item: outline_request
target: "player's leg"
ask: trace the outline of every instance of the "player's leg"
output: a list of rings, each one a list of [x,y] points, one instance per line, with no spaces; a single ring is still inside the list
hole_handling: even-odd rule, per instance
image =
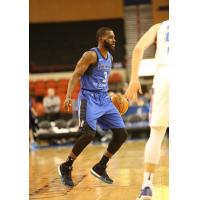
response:
[[[103,181],[109,184],[112,184],[113,182],[113,181],[108,175],[106,171],[107,166],[108,162],[111,158],[119,149],[126,139],[128,134],[125,128],[115,128],[117,129],[112,129],[113,133],[113,136],[111,141],[108,146],[107,150],[102,157],[98,163],[94,165],[92,169],[91,168],[91,173],[98,178]]]
[[[125,128],[124,122],[123,121],[118,111],[114,108],[115,109],[109,109],[109,112],[107,113],[98,120],[102,126],[103,126],[106,128],[111,128],[113,133],[112,139],[110,143],[109,142],[107,150],[104,154],[99,162],[91,169],[91,173],[98,178],[103,181],[109,184],[111,184],[114,182],[113,181],[108,175],[106,171],[107,165],[107,164],[110,159],[119,149],[126,139],[128,134]]]
[[[158,164],[160,159],[161,145],[166,132],[167,126],[168,128],[169,116],[168,118],[169,112],[168,113],[169,107],[169,102],[168,100],[169,96],[168,85],[168,81],[161,77],[163,79],[157,83],[155,87],[152,102],[152,110],[150,122],[151,131],[150,132],[150,137],[147,142],[145,149],[144,162],[144,168],[143,183],[141,191],[137,199],[138,200],[148,200],[152,199],[153,194],[152,193],[152,188],[154,175],[156,167]]]
[[[160,159],[161,145],[166,132],[167,127],[151,127],[150,137],[149,138],[146,144],[145,150],[144,161],[144,167],[143,182],[142,187],[138,200],[149,199],[153,198],[152,197],[152,188],[154,175],[155,171]]]
[[[72,150],[67,159],[66,162],[62,163],[58,168],[59,175],[61,176],[61,179],[64,184],[70,186],[74,186],[71,175],[72,170],[72,166],[75,160],[88,144],[92,141],[95,136],[96,130],[96,119],[95,110],[99,110],[97,109],[95,109],[95,105],[92,105],[92,106],[85,100],[83,100],[80,106],[80,120],[81,124],[80,125],[81,131],[81,135],[76,142],[72,149]],[[89,121],[88,123],[87,118],[89,115]]]

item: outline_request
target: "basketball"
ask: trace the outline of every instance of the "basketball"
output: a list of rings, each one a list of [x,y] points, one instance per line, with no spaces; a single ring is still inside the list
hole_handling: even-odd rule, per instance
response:
[[[118,110],[120,113],[122,115],[126,113],[128,109],[129,105],[128,101],[122,94],[118,93],[114,94],[111,96],[111,98],[112,102]]]

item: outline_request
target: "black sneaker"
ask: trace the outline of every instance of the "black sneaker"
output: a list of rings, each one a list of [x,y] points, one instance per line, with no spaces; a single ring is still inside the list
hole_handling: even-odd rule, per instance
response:
[[[67,186],[73,187],[74,185],[73,181],[72,180],[71,174],[72,170],[72,166],[67,166],[66,163],[64,163],[59,166],[58,167],[58,172],[61,178],[62,183]]]
[[[93,175],[101,180],[106,183],[111,184],[113,183],[113,181],[108,175],[106,171],[106,166],[103,166],[99,164],[96,164],[90,171],[92,175]]]

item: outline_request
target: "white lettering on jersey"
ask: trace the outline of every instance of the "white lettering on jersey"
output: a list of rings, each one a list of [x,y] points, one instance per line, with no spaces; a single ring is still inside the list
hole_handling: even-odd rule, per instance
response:
[[[162,23],[158,31],[157,36],[157,46],[156,53],[155,57],[158,65],[168,65],[169,63],[169,20],[167,20]]]

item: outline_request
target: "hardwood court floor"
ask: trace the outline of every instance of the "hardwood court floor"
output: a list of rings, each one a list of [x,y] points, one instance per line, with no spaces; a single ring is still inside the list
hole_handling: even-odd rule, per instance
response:
[[[107,144],[94,145],[90,144],[81,154],[74,164],[74,167],[72,175],[76,185],[73,189],[68,188],[61,184],[57,171],[57,166],[65,160],[71,148],[67,147],[60,147],[37,150],[30,153],[30,199],[55,200],[135,200],[140,189],[140,186],[142,182],[143,170],[143,162],[145,142],[143,139],[139,141],[127,141],[113,158],[109,162],[109,166],[107,170],[108,174],[113,178],[114,182],[111,186],[92,176],[89,171],[92,166],[100,159],[106,148]],[[154,182],[155,183],[154,190],[154,200],[168,200],[168,146],[168,139],[165,139],[163,143],[162,148],[160,164],[156,171]]]

